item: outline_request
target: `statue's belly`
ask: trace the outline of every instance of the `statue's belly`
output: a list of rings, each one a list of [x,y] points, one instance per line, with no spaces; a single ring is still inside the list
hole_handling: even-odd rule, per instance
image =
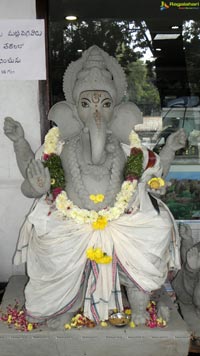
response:
[[[97,211],[106,207],[109,205],[113,205],[115,200],[116,194],[120,191],[121,181],[115,189],[115,194],[109,194],[108,191],[113,188],[110,185],[110,176],[104,176],[100,179],[94,178],[88,175],[82,175],[82,182],[79,187],[75,183],[72,179],[68,179],[66,186],[66,190],[68,197],[72,200],[74,204],[79,206],[81,208],[92,210],[92,209]],[[96,204],[90,199],[90,195],[96,195],[100,194],[104,195],[104,202]],[[109,201],[107,198],[110,196]]]

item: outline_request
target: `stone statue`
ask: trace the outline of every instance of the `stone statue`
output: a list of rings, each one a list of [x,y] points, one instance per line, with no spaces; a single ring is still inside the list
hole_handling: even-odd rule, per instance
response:
[[[97,323],[108,318],[110,308],[123,310],[120,284],[125,286],[132,311],[132,320],[137,324],[144,324],[146,320],[146,308],[151,292],[161,287],[166,278],[169,268],[178,269],[180,265],[178,233],[172,216],[157,194],[162,192],[164,184],[157,187],[147,185],[152,178],[157,182],[161,182],[167,173],[176,151],[185,145],[185,132],[181,130],[171,135],[159,156],[142,146],[138,136],[133,130],[135,125],[142,122],[142,115],[134,103],[123,102],[126,88],[126,80],[123,70],[116,60],[96,46],[91,46],[77,61],[70,64],[64,75],[63,88],[66,100],[55,104],[49,112],[49,119],[56,124],[46,136],[44,144],[36,158],[25,138],[23,130],[19,123],[10,118],[5,119],[5,134],[13,141],[18,165],[24,179],[21,189],[25,196],[36,198],[33,208],[22,228],[15,258],[15,263],[27,262],[29,281],[25,290],[27,317],[38,322],[46,321],[51,325],[51,320],[62,320],[62,325],[67,318],[67,314],[75,311],[82,307],[85,316]],[[55,184],[61,178],[63,171],[62,185]]]
[[[194,244],[192,236],[192,231],[189,225],[185,224],[180,224],[181,246],[181,251],[182,265],[181,269],[177,274],[175,278],[172,283],[174,289],[176,294],[178,303],[181,305],[181,311],[183,305],[183,313],[185,317],[185,321],[191,324],[195,312],[197,317],[200,317],[200,242]],[[185,309],[187,311],[184,313]]]

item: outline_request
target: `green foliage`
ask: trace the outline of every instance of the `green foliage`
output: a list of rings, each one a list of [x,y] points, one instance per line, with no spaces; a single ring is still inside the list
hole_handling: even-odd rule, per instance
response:
[[[128,176],[133,177],[139,179],[141,176],[143,172],[143,153],[139,148],[135,154],[131,154],[127,159],[126,166],[125,164],[124,174],[125,178],[130,177]]]
[[[60,188],[65,189],[65,178],[64,171],[62,167],[62,163],[60,157],[55,154],[51,154],[46,161],[43,162],[44,166],[47,167],[48,167],[50,173],[51,179],[51,191],[54,189],[59,187]]]
[[[116,57],[124,69],[127,75],[129,72],[128,65],[141,57],[144,50],[150,46],[145,36],[145,32],[142,24],[131,21],[115,21],[108,19],[103,19],[94,21],[90,20],[71,23],[51,22],[49,30],[49,37],[51,58],[49,71],[51,78],[53,95],[52,99],[53,103],[63,99],[62,84],[62,78],[65,70],[71,61],[74,61],[81,57],[81,53],[77,50],[81,50],[83,51],[95,44],[104,50],[112,56]]]
[[[135,61],[137,62],[133,62],[128,65],[128,69],[129,73],[127,78],[128,82],[128,94],[129,100],[133,102],[139,106],[142,111],[144,115],[150,115],[152,110],[157,111],[160,107],[160,100],[159,93],[157,89],[153,83],[154,78],[150,77],[147,65],[140,60]],[[155,73],[151,72],[151,76]]]

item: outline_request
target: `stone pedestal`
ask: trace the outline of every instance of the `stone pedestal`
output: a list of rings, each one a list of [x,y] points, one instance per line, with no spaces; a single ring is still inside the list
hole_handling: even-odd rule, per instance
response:
[[[161,297],[169,305],[171,312],[171,318],[166,328],[158,328],[152,329],[145,327],[137,327],[133,329],[127,326],[119,328],[111,326],[104,328],[99,326],[92,329],[87,328],[58,331],[50,331],[45,327],[26,333],[17,331],[13,328],[8,328],[7,324],[0,323],[0,352],[2,356],[12,356],[16,354],[23,356],[97,356],[107,355],[110,356],[120,356],[124,355],[129,356],[187,356],[190,342],[190,334],[187,330],[186,324],[181,318],[175,307],[166,293],[162,290]],[[24,276],[15,276],[11,278],[2,302],[2,311],[9,304],[13,305],[16,298],[22,305],[24,301],[23,292],[24,286],[27,280]]]

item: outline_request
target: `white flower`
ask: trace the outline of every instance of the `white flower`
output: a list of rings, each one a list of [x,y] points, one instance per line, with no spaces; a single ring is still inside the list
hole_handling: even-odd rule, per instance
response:
[[[111,207],[108,211],[106,216],[108,221],[114,220],[118,218],[119,218],[119,216],[123,213],[115,206],[113,207]]]
[[[66,215],[66,211],[68,206],[71,202],[70,200],[68,204],[68,200],[67,195],[65,191],[62,191],[57,197],[55,202],[56,204],[56,208],[61,211]]]
[[[45,137],[44,148],[44,153],[46,154],[57,153],[58,150],[59,152],[59,137],[60,137],[59,133],[59,129],[56,127],[52,127],[54,128],[50,129]]]
[[[133,130],[132,130],[129,136],[130,146],[130,148],[137,147],[135,148],[139,148],[143,147],[141,145],[141,141],[137,133]]]
[[[55,153],[56,149],[56,145],[55,145],[51,143],[47,143],[45,146],[44,153],[47,154]]]
[[[97,212],[93,210],[81,209],[78,206],[74,205],[72,201],[68,199],[68,197],[65,191],[62,191],[57,197],[55,201],[56,208],[61,215],[65,218],[73,219],[76,223],[81,224],[91,224],[96,222],[100,216],[105,217],[106,221],[111,221],[119,218],[125,211],[127,207],[134,192],[136,191],[138,182],[135,179],[133,182],[129,181],[124,181],[121,187],[121,191],[117,194],[115,203],[113,207],[109,207],[101,210]],[[53,127],[48,133],[45,138],[44,153],[50,154],[53,153],[60,154],[64,142],[58,139],[60,138],[58,127]],[[131,131],[129,138],[130,139],[131,147],[141,148],[141,143],[138,135],[133,131]]]

